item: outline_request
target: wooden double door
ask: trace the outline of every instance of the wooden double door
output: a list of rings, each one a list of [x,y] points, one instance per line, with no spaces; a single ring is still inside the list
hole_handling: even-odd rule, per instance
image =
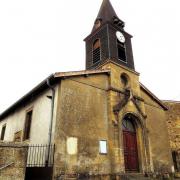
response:
[[[124,150],[124,154],[125,170],[128,171],[136,171],[136,173],[139,169],[138,156],[137,145],[136,134],[135,132],[125,131],[124,129],[123,134]]]

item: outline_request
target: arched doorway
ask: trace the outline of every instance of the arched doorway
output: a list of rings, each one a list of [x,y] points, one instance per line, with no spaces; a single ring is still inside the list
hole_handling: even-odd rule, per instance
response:
[[[136,127],[134,121],[134,117],[131,115],[126,115],[123,120],[122,122],[123,138],[124,152],[124,156],[125,170],[128,171],[139,171],[138,153],[137,144]]]

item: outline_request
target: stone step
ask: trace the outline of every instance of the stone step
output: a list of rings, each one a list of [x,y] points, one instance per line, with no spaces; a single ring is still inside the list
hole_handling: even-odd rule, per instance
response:
[[[66,175],[62,175],[58,178],[56,179],[59,180],[77,180],[77,176],[73,175],[75,176],[70,175],[72,176]]]
[[[144,174],[136,173],[127,173],[123,175],[121,175],[121,179],[124,180],[151,180],[151,178],[149,177],[145,177]]]
[[[180,172],[176,172],[175,174],[175,178],[178,179],[180,179]]]

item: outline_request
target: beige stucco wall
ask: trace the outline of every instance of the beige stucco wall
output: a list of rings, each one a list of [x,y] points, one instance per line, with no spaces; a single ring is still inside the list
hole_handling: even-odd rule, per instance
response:
[[[48,140],[48,134],[50,121],[51,105],[51,101],[47,96],[52,94],[50,90],[46,90],[46,91],[41,93],[38,97],[34,98],[31,102],[29,102],[23,107],[21,107],[17,109],[12,113],[0,122],[0,132],[1,134],[2,127],[5,123],[6,125],[6,130],[4,140],[5,141],[9,142],[14,140],[14,133],[19,132],[17,131],[22,131],[22,135],[23,137],[23,133],[25,121],[26,112],[30,109],[32,108],[33,112],[32,119],[30,136],[30,140],[27,140],[27,143],[32,144],[47,144]],[[54,115],[54,125],[55,123],[56,117],[57,97],[57,92],[58,86],[54,89],[56,89]]]

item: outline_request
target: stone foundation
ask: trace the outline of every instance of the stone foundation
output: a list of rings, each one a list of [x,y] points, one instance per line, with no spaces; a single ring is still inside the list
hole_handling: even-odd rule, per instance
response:
[[[65,174],[55,178],[54,180],[148,180],[157,179],[155,180],[164,179],[173,179],[173,174],[148,174],[134,173],[116,174],[92,174],[94,175],[87,174],[83,173],[85,174]]]

